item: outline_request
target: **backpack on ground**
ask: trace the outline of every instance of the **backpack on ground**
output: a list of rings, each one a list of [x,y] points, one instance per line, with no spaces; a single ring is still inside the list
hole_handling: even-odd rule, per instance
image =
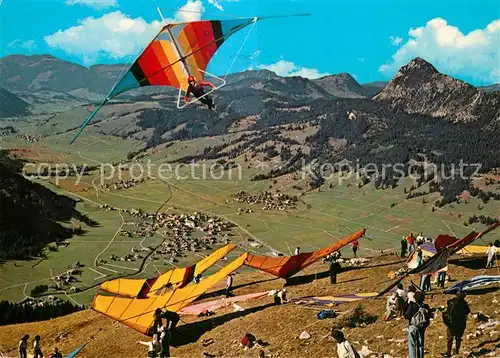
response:
[[[419,306],[419,309],[411,319],[410,321],[410,325],[412,325],[420,329],[425,328],[427,328],[430,324],[429,310],[423,307],[424,306]]]
[[[338,315],[332,310],[323,310],[317,313],[317,319],[335,318]]]

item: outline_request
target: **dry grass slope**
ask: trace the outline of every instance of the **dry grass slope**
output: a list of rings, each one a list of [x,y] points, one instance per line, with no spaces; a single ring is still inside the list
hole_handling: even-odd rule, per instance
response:
[[[329,335],[334,319],[316,320],[317,310],[294,305],[272,306],[270,297],[241,304],[247,311],[236,314],[228,308],[207,319],[187,319],[188,323],[180,326],[179,346],[171,349],[175,357],[202,357],[204,352],[221,357],[256,357],[259,349],[241,350],[237,343],[247,331],[270,344],[266,349],[272,357],[336,357],[336,348]],[[147,338],[124,326],[90,310],[81,312],[49,321],[0,327],[1,346],[15,356],[18,339],[24,334],[41,334],[45,351],[56,345],[64,352],[69,352],[82,343],[90,341],[79,356],[83,357],[138,357],[145,356],[145,349],[136,341]],[[395,256],[372,258],[370,267],[351,269],[341,274],[338,285],[332,286],[324,273],[327,268],[326,264],[317,263],[300,276],[301,283],[288,287],[289,297],[367,292],[379,290],[388,273],[402,267]],[[346,336],[359,349],[365,344],[379,356],[389,354],[394,357],[406,357],[407,351],[404,343],[407,324],[403,319],[386,322],[381,320],[385,307],[385,299],[362,301],[368,312],[380,316],[376,322],[365,327],[346,330]],[[259,272],[247,271],[235,277],[236,295],[283,287],[284,281]],[[480,289],[468,296],[472,311],[481,312],[493,318],[498,318],[498,305],[491,302],[500,300],[499,285]],[[439,313],[427,331],[426,348],[430,357],[438,357],[445,349],[445,328]],[[493,351],[500,347],[500,338],[486,333],[481,337],[463,341],[463,352],[470,352],[476,355]],[[450,273],[454,279],[460,280],[483,274],[497,275],[497,269],[471,269],[455,261],[450,266]],[[436,290],[427,296],[427,302],[433,307],[442,306],[451,297]],[[346,312],[356,308],[357,302],[336,307],[339,312]],[[475,331],[479,323],[470,317],[466,334]],[[308,341],[299,340],[298,336],[305,329],[312,335]],[[214,343],[204,348],[202,340],[212,338]],[[64,333],[66,337],[56,343],[56,337]]]

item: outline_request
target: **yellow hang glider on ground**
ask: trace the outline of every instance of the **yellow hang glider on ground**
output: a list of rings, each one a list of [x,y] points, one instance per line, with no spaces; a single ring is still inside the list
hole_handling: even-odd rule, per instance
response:
[[[93,304],[93,309],[126,325],[144,334],[149,334],[153,319],[153,313],[158,308],[165,309],[176,312],[187,306],[224,278],[244,265],[250,266],[283,277],[289,277],[298,272],[298,268],[307,266],[317,261],[328,254],[339,249],[364,235],[365,230],[363,229],[327,247],[317,251],[291,256],[283,256],[278,264],[274,259],[245,253],[214,274],[206,277],[197,283],[187,282],[188,278],[192,279],[196,273],[201,273],[210,267],[235,248],[235,245],[226,245],[198,263],[187,268],[172,270],[152,279],[146,280],[140,280],[118,279],[103,283],[100,287],[105,291],[117,294],[120,296],[112,296],[100,294],[96,295]],[[267,265],[256,265],[256,261],[266,260],[270,259],[273,264],[271,271]]]
[[[121,278],[104,282],[100,287],[101,290],[122,296],[134,298],[137,297],[142,298],[156,296],[160,295],[170,290],[184,287],[192,281],[196,277],[204,272],[226,256],[226,255],[237,247],[233,244],[229,244],[217,250],[210,255],[195,264],[185,268],[178,268],[170,270],[158,276],[148,279],[133,279]]]
[[[158,296],[154,295],[146,298],[136,298],[113,296],[96,295],[93,304],[92,309],[116,320],[144,334],[149,334],[153,321],[153,314],[157,308],[165,309],[176,312],[187,306],[214,285],[239,268],[244,264],[248,254],[244,254],[214,274],[210,275],[198,283],[194,283],[182,288],[175,289],[165,292]]]

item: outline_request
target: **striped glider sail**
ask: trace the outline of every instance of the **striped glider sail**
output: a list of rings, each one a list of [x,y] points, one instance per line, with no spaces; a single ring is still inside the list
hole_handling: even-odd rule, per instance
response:
[[[203,80],[206,69],[211,59],[223,43],[233,34],[258,20],[254,18],[249,18],[219,21],[208,20],[191,22],[166,24],[139,56],[129,69],[112,89],[108,95],[81,126],[71,142],[72,144],[92,120],[105,103],[124,92],[144,86],[169,86],[185,91],[188,85],[187,78],[191,74],[199,81]]]

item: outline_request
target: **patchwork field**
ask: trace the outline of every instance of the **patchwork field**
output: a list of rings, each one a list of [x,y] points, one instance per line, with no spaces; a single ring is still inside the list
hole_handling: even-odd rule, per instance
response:
[[[300,182],[292,180],[278,182],[250,180],[260,169],[257,162],[244,162],[242,157],[234,161],[242,168],[241,173],[236,169],[224,174],[221,179],[208,178],[202,179],[203,168],[185,166],[180,169],[165,172],[164,179],[158,179],[158,172],[153,171],[143,182],[126,189],[105,189],[102,185],[118,180],[117,176],[103,180],[100,168],[79,179],[73,177],[57,182],[53,179],[37,181],[57,192],[79,199],[77,209],[99,223],[96,227],[84,226],[85,234],[71,238],[69,246],[59,248],[58,252],[49,252],[46,259],[32,259],[27,261],[5,262],[0,265],[0,298],[19,302],[38,284],[50,284],[52,276],[65,272],[73,262],[78,261],[84,265],[83,273],[75,285],[83,291],[71,294],[59,293],[82,305],[91,303],[98,284],[111,278],[126,274],[147,277],[171,268],[172,264],[148,260],[139,272],[140,262],[110,262],[104,265],[96,265],[97,260],[130,253],[132,248],[160,245],[164,238],[160,232],[149,238],[123,236],[118,233],[132,218],[119,210],[105,211],[103,204],[117,209],[140,210],[149,213],[164,211],[171,213],[184,213],[201,212],[218,216],[235,224],[233,242],[243,242],[250,238],[257,239],[265,245],[256,251],[269,254],[270,248],[288,255],[299,245],[304,252],[328,245],[363,227],[367,227],[367,237],[361,240],[361,254],[370,254],[374,250],[397,249],[403,234],[423,232],[424,236],[434,237],[442,232],[460,237],[470,232],[474,228],[480,230],[484,228],[482,224],[467,226],[463,224],[473,214],[478,214],[478,201],[473,197],[466,203],[448,205],[433,212],[431,205],[439,194],[425,195],[426,203],[422,203],[422,197],[407,200],[402,188],[412,184],[403,182],[396,189],[376,190],[371,184],[358,189],[355,178],[341,182],[338,177],[334,177],[317,190],[303,193],[292,186]],[[72,132],[41,138],[38,142],[30,143],[16,136],[3,137],[2,147],[13,149],[15,154],[31,162],[59,163],[63,161],[78,164],[97,165],[125,159],[128,152],[137,150],[143,146],[142,142],[101,135],[92,126],[74,146],[69,145]],[[293,210],[262,210],[262,206],[234,202],[232,195],[240,189],[253,194],[270,188],[292,195],[299,195],[298,207]],[[156,166],[188,154],[200,153],[206,145],[213,145],[237,134],[222,137],[215,137],[177,143],[167,148],[160,147],[144,156],[139,162]],[[500,212],[500,202],[492,200],[486,204],[481,204],[481,215],[494,216]],[[206,252],[180,259],[175,265],[182,266],[198,261]],[[70,128],[75,123],[56,123],[61,129]],[[241,248],[231,253],[230,260],[246,249]],[[498,238],[498,233],[493,233],[487,240]],[[132,175],[128,171],[122,179],[127,180]],[[30,126],[25,124],[20,128],[26,132]]]

